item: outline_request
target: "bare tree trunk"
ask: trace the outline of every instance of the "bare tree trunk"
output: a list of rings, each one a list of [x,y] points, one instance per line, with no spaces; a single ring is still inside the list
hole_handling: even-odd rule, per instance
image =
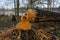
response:
[[[48,9],[46,10],[51,11],[51,6],[52,0],[47,0],[48,3],[47,4]]]
[[[14,4],[15,12],[16,19],[18,22],[19,18],[19,0],[14,0]]]
[[[54,0],[53,1],[53,9],[54,7]]]
[[[15,16],[17,15],[16,12],[17,14],[16,9],[16,2],[15,4],[16,0],[14,0],[14,4]]]
[[[19,16],[19,0],[17,0],[17,16]]]

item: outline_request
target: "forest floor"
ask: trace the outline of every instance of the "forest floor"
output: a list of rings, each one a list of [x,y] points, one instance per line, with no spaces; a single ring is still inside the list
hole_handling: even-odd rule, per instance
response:
[[[34,25],[33,29],[36,34],[36,36],[37,40],[60,40],[60,22],[41,22],[37,24],[36,23],[32,24]],[[11,20],[11,19],[7,17],[5,18],[6,17],[1,17],[0,22],[0,40],[18,40],[17,37],[18,39],[18,35],[15,34],[17,33],[12,31],[15,30],[15,25]],[[36,26],[39,25],[39,27]]]

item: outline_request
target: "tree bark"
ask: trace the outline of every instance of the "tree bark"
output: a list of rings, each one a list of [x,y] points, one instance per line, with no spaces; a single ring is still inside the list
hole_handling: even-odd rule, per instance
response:
[[[19,0],[17,0],[17,16],[19,16]]]

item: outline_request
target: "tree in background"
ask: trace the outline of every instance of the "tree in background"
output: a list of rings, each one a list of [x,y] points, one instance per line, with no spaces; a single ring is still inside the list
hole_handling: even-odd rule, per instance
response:
[[[19,0],[17,0],[17,16],[19,16]]]
[[[39,0],[28,0],[28,8],[34,8],[34,3]]]
[[[19,0],[14,0],[14,2],[15,14],[17,16],[19,16]]]
[[[48,4],[47,2],[47,8],[48,6],[47,10],[50,11],[51,11],[51,6],[52,0],[47,0]]]

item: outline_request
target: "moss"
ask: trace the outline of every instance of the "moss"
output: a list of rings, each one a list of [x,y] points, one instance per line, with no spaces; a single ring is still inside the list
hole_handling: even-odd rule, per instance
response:
[[[51,30],[47,29],[44,30],[47,32],[51,32]]]

